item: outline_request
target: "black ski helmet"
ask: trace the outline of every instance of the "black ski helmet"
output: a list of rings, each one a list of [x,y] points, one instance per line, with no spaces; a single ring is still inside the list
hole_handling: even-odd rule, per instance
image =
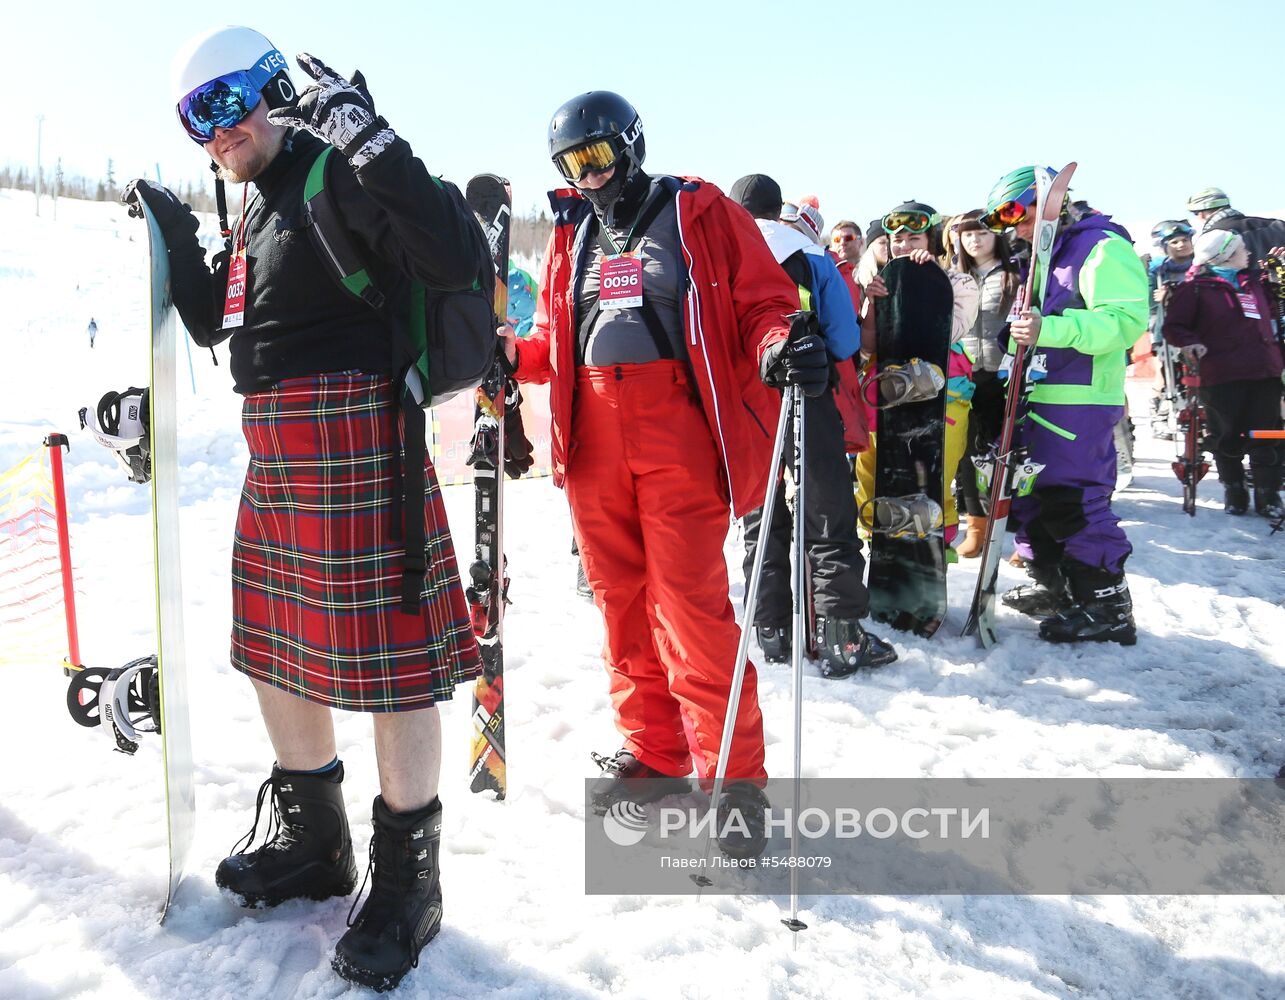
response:
[[[569,100],[554,112],[548,128],[549,155],[556,165],[559,155],[598,142],[610,143],[618,162],[622,157],[628,160],[626,175],[631,176],[641,167],[645,157],[645,145],[641,120],[633,106],[618,94],[608,91],[589,91]]]

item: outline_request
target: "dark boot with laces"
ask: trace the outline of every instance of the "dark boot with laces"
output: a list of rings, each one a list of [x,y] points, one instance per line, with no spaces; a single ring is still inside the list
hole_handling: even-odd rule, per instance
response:
[[[343,762],[324,775],[290,773],[274,765],[272,775],[259,789],[253,828],[216,870],[215,884],[233,893],[245,907],[272,906],[292,898],[322,899],[350,894],[357,881],[347,817],[342,797]],[[265,834],[267,843],[251,851],[264,804],[270,791],[272,812]]]
[[[420,809],[407,813],[391,813],[381,797],[375,797],[373,808],[373,829],[367,874],[372,889],[354,920],[350,909],[349,929],[337,943],[332,968],[345,980],[382,992],[395,988],[412,968],[417,967],[420,950],[440,931],[442,904],[438,864],[441,833],[441,806],[439,798]]]

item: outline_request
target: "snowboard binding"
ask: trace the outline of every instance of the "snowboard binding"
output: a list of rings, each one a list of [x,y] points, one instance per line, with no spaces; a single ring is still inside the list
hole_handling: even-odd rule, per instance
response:
[[[100,400],[91,419],[89,408],[84,406],[77,412],[81,430],[88,428],[97,443],[112,451],[124,468],[131,482],[146,484],[152,479],[150,436],[150,390],[130,387],[121,392],[108,391]]]
[[[879,402],[874,404],[877,409],[887,409],[899,405],[935,399],[946,386],[946,379],[941,368],[936,365],[918,358],[913,358],[905,365],[890,365],[876,374],[871,382],[878,387]]]
[[[894,538],[913,537],[921,539],[941,530],[944,522],[944,512],[942,506],[924,493],[901,497],[877,497],[866,501],[860,513],[862,522],[869,525],[872,532]]]
[[[77,672],[70,683],[67,695],[67,706],[74,722],[88,728],[98,727],[113,740],[118,750],[131,756],[138,750],[140,734],[161,732],[160,690],[157,658],[154,654],[131,661],[117,669],[86,668]]]

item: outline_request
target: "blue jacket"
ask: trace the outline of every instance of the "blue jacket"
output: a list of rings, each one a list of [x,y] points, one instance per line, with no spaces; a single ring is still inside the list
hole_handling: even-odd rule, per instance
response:
[[[819,321],[828,352],[834,361],[844,361],[860,349],[860,330],[850,294],[838,267],[823,248],[790,226],[779,222],[755,219],[776,260],[780,263],[798,251],[802,251],[812,277],[811,306]]]

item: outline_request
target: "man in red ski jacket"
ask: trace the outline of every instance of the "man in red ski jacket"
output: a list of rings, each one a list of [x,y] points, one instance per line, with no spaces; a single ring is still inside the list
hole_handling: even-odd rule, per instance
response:
[[[604,620],[604,655],[622,748],[611,758],[594,755],[605,773],[593,791],[593,807],[602,812],[621,800],[644,801],[681,789],[694,764],[702,784],[712,781],[718,760],[739,638],[723,551],[730,515],[739,516],[763,504],[781,396],[771,388],[789,382],[814,395],[824,391],[829,369],[824,345],[816,335],[786,340],[798,295],[747,215],[712,185],[692,179],[646,175],[641,122],[630,103],[610,92],[589,92],[558,109],[550,125],[550,154],[563,176],[576,186],[551,194],[555,228],[547,248],[532,334],[519,342],[506,338],[520,381],[551,382],[552,461],[555,484],[566,488],[585,572]],[[730,748],[723,806],[761,815],[766,771],[754,666],[747,666]],[[721,847],[730,853],[757,854],[764,842],[761,827]]]

